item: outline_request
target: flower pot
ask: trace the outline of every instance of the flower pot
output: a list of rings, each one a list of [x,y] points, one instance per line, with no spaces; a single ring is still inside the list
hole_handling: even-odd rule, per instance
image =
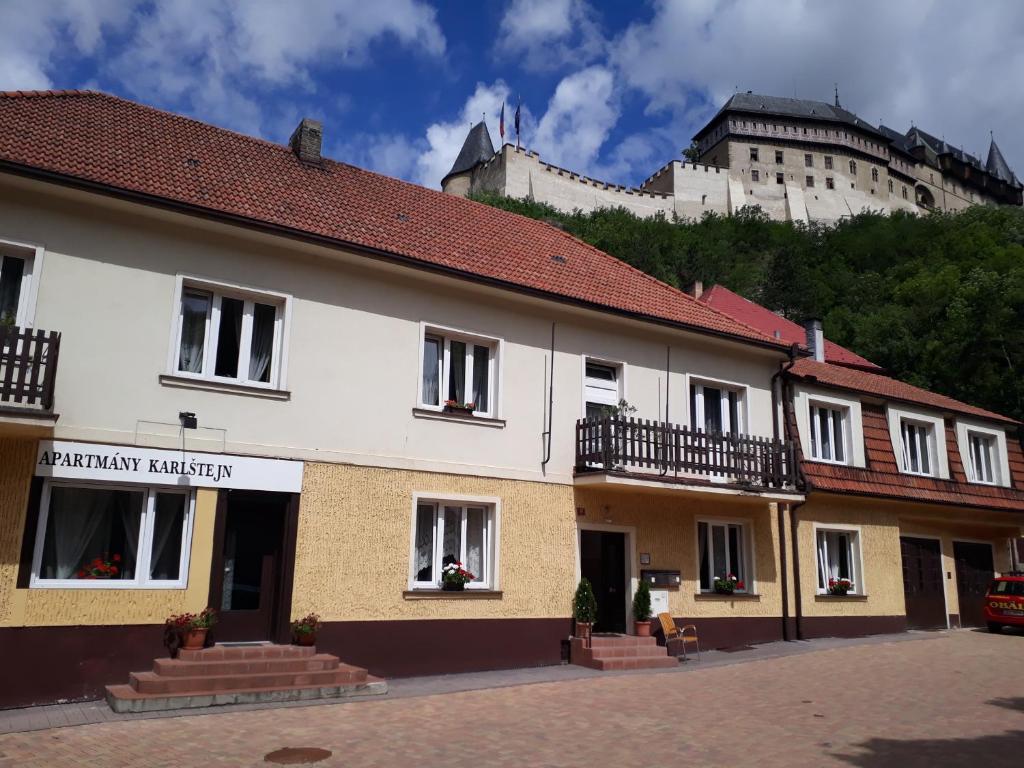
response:
[[[315,645],[316,635],[314,632],[308,632],[304,633],[296,633],[293,637],[293,644],[300,646],[306,646],[306,647]]]
[[[575,621],[575,637],[580,638],[586,641],[591,637],[593,624],[590,622]]]
[[[635,621],[634,624],[635,635],[641,637],[648,637],[651,633],[651,625],[649,620],[645,621]]]
[[[185,650],[199,650],[204,647],[208,628],[194,628],[183,631],[181,635],[182,644],[181,648]]]
[[[465,584],[460,582],[446,582],[448,581],[442,583],[442,591],[465,591]]]
[[[715,588],[714,591],[716,594],[725,595],[734,595],[734,589],[720,588]]]

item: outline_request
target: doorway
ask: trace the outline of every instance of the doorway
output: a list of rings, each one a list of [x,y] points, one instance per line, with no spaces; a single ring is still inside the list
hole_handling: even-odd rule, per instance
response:
[[[585,529],[580,531],[580,554],[581,576],[590,580],[597,604],[597,616],[593,631],[608,633],[626,633],[626,602],[628,598],[628,579],[626,549],[627,534],[623,532]]]
[[[233,490],[222,490],[218,500],[211,574],[209,603],[219,614],[213,634],[217,641],[228,642],[287,640],[297,524],[298,494]]]
[[[984,603],[988,588],[994,576],[994,566],[993,549],[990,544],[984,543],[953,541],[953,545],[959,603],[960,623],[962,627],[978,627],[985,626]]]
[[[948,627],[948,617],[946,611],[940,541],[933,539],[900,536],[907,625],[908,629],[930,630]]]

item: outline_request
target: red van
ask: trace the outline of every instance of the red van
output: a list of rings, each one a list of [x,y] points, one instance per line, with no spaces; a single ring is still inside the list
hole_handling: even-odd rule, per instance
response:
[[[994,579],[990,585],[985,600],[985,615],[989,632],[999,633],[1004,626],[1024,627],[1024,572],[1010,572]]]

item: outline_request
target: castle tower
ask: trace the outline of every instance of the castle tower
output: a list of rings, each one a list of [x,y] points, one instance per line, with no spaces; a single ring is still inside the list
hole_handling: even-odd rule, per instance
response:
[[[481,121],[471,128],[459,153],[451,169],[441,182],[441,187],[443,192],[465,197],[469,194],[470,190],[473,169],[480,164],[489,160],[494,156],[495,152],[485,121]]]

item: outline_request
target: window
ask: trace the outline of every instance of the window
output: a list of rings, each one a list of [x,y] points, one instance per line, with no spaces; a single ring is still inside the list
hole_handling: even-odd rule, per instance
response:
[[[917,474],[930,475],[935,474],[934,440],[932,424],[901,419],[901,428],[903,463],[903,468],[905,472]]]
[[[618,405],[622,398],[620,387],[620,370],[618,366],[604,363],[600,363],[587,359],[585,363],[585,373],[584,390],[585,412],[587,418],[599,417]]]
[[[784,155],[783,151],[777,150],[775,152],[775,164],[783,164],[784,160]]]
[[[830,190],[834,189],[834,178],[832,177],[826,177],[825,181],[826,183],[826,188]]]
[[[73,484],[48,481],[43,490],[31,585],[40,587],[91,588],[183,587],[187,584],[188,556],[192,514],[191,496],[186,491],[153,487]]]
[[[736,435],[742,433],[744,426],[744,396],[741,390],[717,384],[708,384],[693,382],[690,388],[691,424],[694,428],[713,433]]]
[[[816,460],[840,463],[847,463],[847,411],[812,403],[810,407],[810,423],[811,455]]]
[[[863,593],[863,587],[860,581],[860,560],[859,533],[854,530],[832,530],[818,529],[816,533],[818,570],[818,593],[827,593],[830,580],[848,579],[852,585],[851,594]]]
[[[850,161],[849,162],[849,168],[851,176],[856,174],[856,162],[852,160]]]
[[[746,526],[740,523],[701,521],[698,524],[698,542],[700,585],[701,591],[712,591],[714,587],[714,579],[725,577],[731,574],[744,584],[744,588],[735,590],[744,593],[752,587],[747,565],[748,561],[746,535]]]
[[[8,324],[23,327],[31,324],[29,305],[30,285],[34,262],[35,249],[0,242],[0,324]]]
[[[471,404],[473,415],[487,417],[496,413],[495,402],[495,370],[498,344],[497,340],[458,335],[429,329],[424,333],[423,344],[420,405],[427,408],[443,409],[448,401],[460,405]]]
[[[891,195],[894,191],[894,183],[892,179],[888,179],[888,186],[889,192]]]
[[[815,187],[814,186],[814,177],[812,176],[806,176],[805,179],[805,183],[806,187],[811,188]]]
[[[751,147],[749,151],[750,159],[753,162],[757,162],[759,158],[759,152],[757,147]]]
[[[905,199],[909,198],[908,197],[908,193],[907,188],[904,184],[902,187],[902,197]]]
[[[755,169],[751,171],[751,179],[754,183],[759,181],[759,170]]]
[[[872,168],[871,173],[872,181],[874,182],[878,182],[879,178],[879,173],[877,168]]]
[[[780,184],[784,184],[784,174],[780,172],[776,173],[776,183],[782,185]]]
[[[968,440],[970,456],[969,466],[970,478],[972,482],[995,484],[996,480],[995,460],[997,455],[996,440],[995,436],[972,432],[968,432]]]
[[[809,153],[804,156],[805,163],[805,167],[813,167],[813,155]]]
[[[179,375],[247,385],[275,387],[279,385],[281,349],[284,335],[284,303],[282,298],[244,293],[232,293],[186,284],[182,286],[178,320],[176,352],[174,372]]]
[[[466,588],[490,588],[493,584],[493,505],[450,501],[420,501],[416,503],[411,575],[412,588],[438,588],[441,584],[443,566],[459,561],[474,577]]]

